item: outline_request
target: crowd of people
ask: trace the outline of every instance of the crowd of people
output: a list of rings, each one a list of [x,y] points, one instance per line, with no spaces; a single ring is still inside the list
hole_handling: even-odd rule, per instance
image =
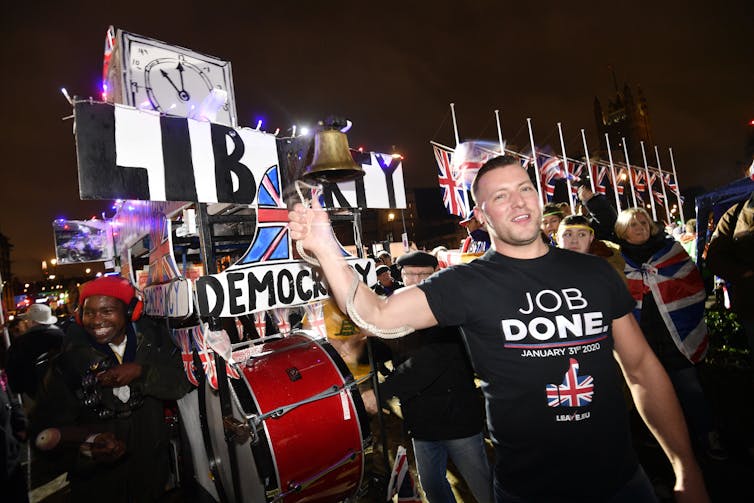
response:
[[[382,347],[379,386],[361,390],[366,411],[375,415],[397,397],[407,435],[411,439],[420,484],[429,503],[456,501],[445,473],[450,459],[477,501],[502,503],[558,501],[657,501],[655,490],[633,449],[632,434],[656,440],[673,468],[677,502],[709,501],[697,455],[720,461],[729,456],[698,373],[710,344],[704,317],[708,292],[696,263],[696,221],[687,222],[684,233],[665,229],[640,207],[616,212],[604,197],[584,186],[578,187],[579,213],[572,215],[568,204],[541,204],[530,178],[514,158],[503,156],[487,161],[471,184],[476,207],[462,223],[469,235],[458,249],[479,255],[474,261],[440,270],[435,254],[418,250],[393,258],[386,249],[375,255],[377,283],[353,288],[353,272],[343,260],[324,211],[297,205],[290,213],[290,232],[320,263],[341,316],[360,320],[359,333],[379,337]],[[37,454],[67,471],[72,501],[93,501],[105,493],[110,501],[156,501],[164,491],[169,469],[164,403],[180,398],[192,388],[185,375],[180,353],[165,326],[140,315],[143,307],[135,288],[123,278],[105,277],[83,284],[58,317],[44,304],[34,304],[13,323],[14,336],[0,371],[1,423],[3,427],[3,486],[15,501],[26,501],[26,481],[20,465],[22,442],[33,440]],[[724,214],[705,253],[707,267],[730,283],[734,305],[754,354],[754,194]],[[639,415],[647,429],[637,431],[631,414]],[[363,355],[348,356],[349,367],[363,361]],[[584,481],[580,484],[554,483],[554,474],[560,479]],[[494,458],[487,457],[486,439],[494,446]]]
[[[432,359],[431,333],[440,345],[447,341],[439,334],[459,333],[486,401],[486,434],[495,448],[491,498],[498,502],[541,501],[658,501],[653,486],[639,464],[630,441],[632,435],[651,435],[665,452],[675,474],[676,501],[708,501],[696,456],[722,462],[729,455],[718,433],[716,420],[699,379],[699,368],[710,345],[704,315],[708,294],[696,263],[695,221],[688,222],[683,233],[667,230],[640,207],[617,212],[604,196],[592,192],[587,185],[578,188],[578,214],[571,214],[569,204],[548,204],[541,210],[537,193],[525,171],[512,158],[500,157],[487,162],[478,172],[471,189],[477,206],[462,225],[489,235],[490,249],[470,263],[449,267],[417,281],[408,281],[389,292],[359,287],[351,294],[352,273],[336,252],[325,212],[298,205],[290,214],[292,235],[320,260],[332,294],[344,312],[350,307],[363,322],[362,329],[396,347],[396,367],[379,386],[379,404],[373,391],[364,397],[370,411],[398,396],[416,453],[421,485],[429,487],[427,501],[455,501],[442,491],[443,476],[420,469],[429,454],[421,445],[423,430],[415,425],[416,410],[430,414],[438,399],[437,390],[422,380],[431,369],[442,383],[441,364]],[[751,297],[753,237],[754,196],[725,215],[706,256],[713,271],[734,283],[735,305],[745,326],[754,309],[742,310]],[[433,439],[434,466],[442,472],[451,453],[444,436]],[[551,483],[552,475],[569,480],[588,480],[587,486]],[[640,433],[627,416],[637,413],[649,429]],[[416,251],[396,260],[414,266]],[[725,272],[714,255],[727,252]],[[447,400],[459,391],[445,386],[442,394]],[[471,430],[456,433],[456,439],[466,439]],[[467,406],[469,417],[477,410]],[[453,416],[449,408],[441,417]]]

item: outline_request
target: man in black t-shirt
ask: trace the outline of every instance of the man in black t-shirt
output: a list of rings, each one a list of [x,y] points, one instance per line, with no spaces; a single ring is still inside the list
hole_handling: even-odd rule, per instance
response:
[[[436,325],[461,325],[475,369],[483,381],[489,431],[496,449],[495,492],[497,502],[608,501],[654,501],[654,493],[630,446],[630,435],[619,382],[611,357],[617,357],[638,408],[668,456],[675,473],[677,501],[708,501],[704,483],[689,443],[687,429],[670,381],[648,345],[632,315],[634,303],[621,280],[609,265],[598,258],[549,247],[540,238],[541,211],[539,197],[526,171],[515,158],[504,156],[489,160],[478,172],[472,184],[476,217],[489,231],[493,248],[474,262],[445,269],[423,283],[397,291],[392,297],[382,301],[361,283],[351,299],[354,273],[344,262],[325,215],[315,199],[313,210],[298,204],[290,214],[290,234],[319,259],[331,293],[344,311],[350,307],[370,333],[387,338]]]

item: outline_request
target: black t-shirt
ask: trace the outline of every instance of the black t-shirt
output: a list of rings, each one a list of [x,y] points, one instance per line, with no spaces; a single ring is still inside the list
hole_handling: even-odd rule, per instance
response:
[[[612,355],[613,343],[610,321],[631,313],[635,304],[624,283],[610,265],[600,258],[550,247],[544,256],[529,260],[511,259],[491,250],[475,261],[443,270],[419,285],[440,325],[458,325],[462,327],[475,369],[482,379],[487,406],[489,431],[496,448],[496,476],[507,491],[534,501],[558,501],[572,499],[583,501],[604,499],[627,482],[638,466],[631,444],[626,408],[621,389],[621,377]]]

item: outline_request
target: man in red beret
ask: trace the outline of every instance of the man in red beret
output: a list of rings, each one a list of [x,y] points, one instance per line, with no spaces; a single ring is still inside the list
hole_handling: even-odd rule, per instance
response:
[[[163,325],[141,317],[141,302],[134,287],[125,279],[118,277],[102,277],[81,285],[77,322],[69,327],[63,349],[48,371],[32,416],[31,432],[35,435],[45,428],[55,428],[54,443],[36,441],[39,448],[56,452],[69,476],[73,501],[93,501],[104,496],[110,501],[156,501],[163,492],[169,469],[169,439],[164,417],[164,400],[178,399],[191,389],[182,367],[179,349],[173,344]]]

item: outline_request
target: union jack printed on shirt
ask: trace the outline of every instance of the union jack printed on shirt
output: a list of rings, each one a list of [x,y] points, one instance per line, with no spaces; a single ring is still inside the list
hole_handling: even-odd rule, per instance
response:
[[[289,233],[288,210],[282,198],[280,173],[278,166],[273,166],[266,171],[259,185],[257,204],[257,225],[255,235],[251,245],[239,263],[245,264],[259,262],[286,260],[293,258],[291,239]]]
[[[594,386],[593,377],[589,375],[583,376],[578,375],[579,364],[576,359],[571,358],[569,361],[569,367],[565,375],[561,385],[549,384],[546,385],[546,394],[549,407],[567,406],[568,407],[575,407],[586,406],[592,402],[594,391]]]
[[[451,167],[451,156],[452,152],[433,145],[434,154],[438,165],[438,174],[439,184],[442,191],[443,203],[450,214],[461,216],[465,216],[468,212],[468,205],[466,197],[466,189],[459,176],[454,176]]]

